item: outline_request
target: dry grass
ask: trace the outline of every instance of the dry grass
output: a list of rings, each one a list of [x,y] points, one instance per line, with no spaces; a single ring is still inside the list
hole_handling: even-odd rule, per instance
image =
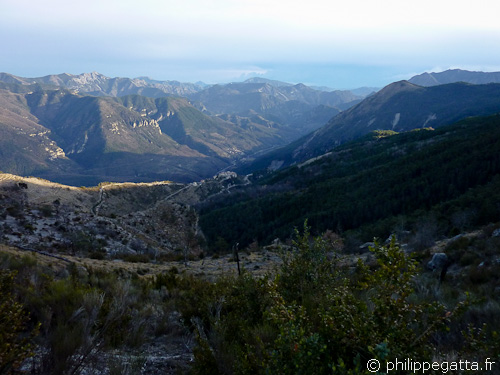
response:
[[[57,200],[62,204],[68,205],[89,211],[97,198],[98,188],[81,188],[54,183],[40,178],[32,177],[27,178],[5,173],[0,173],[0,187],[4,187],[18,183],[25,183],[28,188],[21,191],[26,194],[28,202],[35,205],[51,204]]]
[[[78,267],[82,267],[87,270],[96,270],[117,273],[121,275],[136,275],[147,278],[162,273],[169,272],[175,268],[180,273],[192,274],[201,277],[212,280],[222,275],[237,274],[237,263],[232,260],[232,255],[225,255],[217,258],[207,257],[203,259],[188,261],[186,265],[183,261],[172,261],[159,264],[151,263],[135,263],[118,260],[100,260],[87,258],[83,258],[67,255],[60,255],[68,260],[66,261],[47,255],[0,244],[0,253],[4,253],[18,258],[29,255],[35,258],[38,264],[51,267],[55,271],[66,269],[69,263],[73,263]],[[247,254],[240,254],[240,268],[253,274],[260,276],[273,271],[275,265],[279,264],[280,260],[279,256],[275,252],[264,251]]]

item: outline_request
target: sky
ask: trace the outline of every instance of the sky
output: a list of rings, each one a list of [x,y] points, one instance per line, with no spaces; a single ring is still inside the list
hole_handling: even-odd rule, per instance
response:
[[[335,88],[378,87],[425,72],[437,72],[452,68],[487,71],[500,71],[500,1],[496,0],[421,0],[417,1],[399,0],[290,0],[284,1],[262,0],[60,0],[0,0],[0,71],[24,77],[34,77],[63,73],[77,74],[96,71],[110,77],[133,77],[147,76],[154,79],[190,82],[220,83],[243,80],[255,76],[295,83]]]

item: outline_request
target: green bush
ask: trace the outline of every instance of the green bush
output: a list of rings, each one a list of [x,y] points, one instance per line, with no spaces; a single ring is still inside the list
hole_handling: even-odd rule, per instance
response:
[[[13,280],[16,273],[3,270],[0,273],[0,374],[9,374],[18,369],[24,360],[32,355],[32,342],[34,338],[38,333],[39,326],[30,329],[28,324],[30,319],[23,306],[14,298],[13,291]]]
[[[226,277],[190,297],[188,310],[181,310],[193,325],[198,337],[198,346],[195,352],[194,374],[310,374],[313,368],[315,374],[369,374],[366,364],[369,359],[375,358],[383,362],[392,358],[431,358],[436,348],[431,339],[433,334],[445,328],[447,323],[462,307],[449,311],[441,304],[416,298],[413,284],[418,271],[417,264],[399,248],[394,239],[386,246],[377,244],[371,249],[377,263],[369,266],[359,261],[355,270],[339,266],[339,262],[326,255],[332,250],[323,238],[310,238],[309,228],[305,226],[303,234],[297,233],[291,251],[283,253],[283,262],[275,277],[258,279],[244,273],[241,277]]]

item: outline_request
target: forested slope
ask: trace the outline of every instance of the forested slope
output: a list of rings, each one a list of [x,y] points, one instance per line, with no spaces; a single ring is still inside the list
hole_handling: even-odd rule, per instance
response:
[[[247,244],[255,240],[267,243],[278,237],[282,239],[289,238],[294,227],[300,227],[306,218],[318,233],[330,229],[340,231],[357,231],[357,236],[363,240],[369,240],[375,236],[386,236],[399,224],[403,223],[411,229],[411,225],[424,215],[431,215],[437,220],[441,231],[457,231],[451,217],[467,212],[467,225],[484,224],[498,217],[500,209],[500,114],[487,117],[470,118],[436,130],[426,129],[397,134],[389,131],[375,132],[356,141],[337,148],[331,153],[315,161],[290,168],[258,179],[253,186],[201,208],[201,226],[211,245],[221,238],[229,244],[234,243]]]

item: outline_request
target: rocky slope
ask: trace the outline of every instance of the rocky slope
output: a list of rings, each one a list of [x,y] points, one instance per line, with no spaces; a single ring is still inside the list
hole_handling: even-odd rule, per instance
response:
[[[111,184],[93,188],[79,188],[62,185],[35,178],[24,178],[8,174],[0,174],[0,235],[2,243],[51,253],[72,254],[102,258],[121,258],[134,255],[150,258],[162,256],[172,256],[190,244],[190,253],[196,254],[200,251],[196,216],[189,206],[169,198],[186,186],[165,182],[146,184]]]
[[[201,254],[204,237],[198,226],[198,213],[191,207],[204,200],[225,194],[232,190],[250,183],[232,172],[224,172],[212,179],[190,184],[179,184],[166,181],[150,183],[108,183],[92,188],[66,186],[34,177],[26,178],[0,172],[0,243],[8,245],[51,253],[75,255],[103,259],[136,259],[144,261],[190,257]]]

